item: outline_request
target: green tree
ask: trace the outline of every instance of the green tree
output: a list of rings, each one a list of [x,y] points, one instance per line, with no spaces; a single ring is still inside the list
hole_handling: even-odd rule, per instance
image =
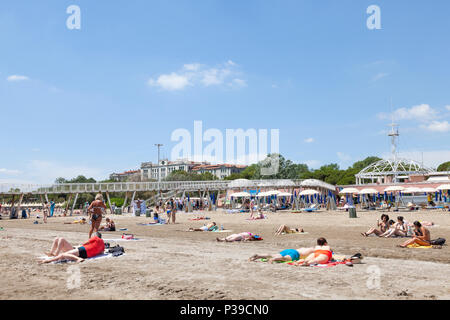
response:
[[[438,166],[437,171],[441,172],[444,171],[450,171],[450,161],[442,163]]]

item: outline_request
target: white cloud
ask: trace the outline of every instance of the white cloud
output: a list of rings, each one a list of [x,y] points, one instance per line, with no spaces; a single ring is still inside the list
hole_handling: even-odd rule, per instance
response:
[[[237,64],[230,60],[229,60],[223,64],[213,67],[209,67],[199,63],[184,64],[181,70],[167,74],[162,74],[155,78],[150,78],[147,83],[149,86],[158,87],[163,90],[170,91],[182,90],[188,86],[194,87],[195,86],[201,85],[205,87],[225,85],[237,87],[247,87],[247,81],[236,77],[242,74],[237,69]]]
[[[7,81],[11,82],[15,82],[29,80],[29,77],[21,75],[12,75],[7,77]]]
[[[16,175],[22,173],[18,170],[13,170],[4,168],[0,168],[0,174],[11,175]]]
[[[247,86],[247,82],[245,80],[236,78],[235,80],[234,78],[231,84],[233,86],[241,87],[245,87]]]
[[[389,76],[389,73],[379,73],[375,75],[372,79],[373,83],[374,82],[381,80],[381,79],[386,77]]]
[[[440,132],[444,133],[446,132],[450,132],[450,123],[447,121],[432,121],[432,122],[425,125],[421,125],[421,128],[423,128],[430,131],[436,132]]]
[[[169,74],[164,74],[159,76],[156,80],[152,79],[149,79],[148,84],[151,86],[155,86],[159,87],[164,90],[170,91],[181,90],[185,88],[186,86],[190,85],[189,79],[186,76],[177,74],[178,73],[173,73]]]
[[[378,114],[378,118],[383,119],[391,119],[392,117],[396,120],[414,120],[418,121],[423,122],[429,121],[436,118],[438,114],[438,112],[427,104],[420,104],[422,105],[417,105],[410,108],[405,108],[405,107],[397,109],[390,114],[382,113]]]
[[[306,139],[305,138],[304,142],[309,143],[311,143],[315,141],[314,138],[311,137]]]
[[[308,160],[304,161],[300,161],[307,165],[311,170],[311,168],[314,169],[318,169],[320,167],[321,163],[319,160]]]

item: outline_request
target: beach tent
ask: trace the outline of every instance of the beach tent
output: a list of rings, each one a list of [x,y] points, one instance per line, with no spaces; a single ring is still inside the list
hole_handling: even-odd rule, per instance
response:
[[[366,188],[359,191],[359,195],[361,196],[361,202],[364,204],[368,203],[370,198],[370,195],[374,195],[378,193],[379,192],[375,189],[371,188]]]
[[[390,199],[392,203],[393,201],[393,193],[397,192],[398,193],[399,193],[405,189],[404,187],[400,186],[391,186],[384,189],[385,193],[388,192],[390,192]],[[400,196],[400,194],[398,198],[397,196],[395,199],[395,204],[396,208],[398,208],[398,204]]]

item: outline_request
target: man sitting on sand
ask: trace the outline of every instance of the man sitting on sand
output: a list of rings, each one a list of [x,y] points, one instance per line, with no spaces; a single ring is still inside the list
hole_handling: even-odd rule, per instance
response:
[[[413,222],[415,230],[414,231],[414,236],[410,239],[406,241],[401,245],[398,247],[405,248],[409,245],[413,244],[417,244],[421,246],[430,246],[431,244],[430,231],[424,227],[423,228],[422,224],[418,221]]]
[[[116,231],[115,222],[111,219],[107,217],[105,226],[101,226],[99,230],[106,231]]]
[[[237,234],[233,234],[228,236],[224,238],[216,238],[217,241],[222,242],[226,242],[245,241],[255,241],[262,240],[260,236],[259,235],[255,235],[249,232],[244,232]]]
[[[283,262],[296,261],[300,259],[302,257],[306,257],[310,255],[312,253],[314,253],[314,248],[301,248],[297,249],[288,249],[284,250],[279,253],[275,254],[256,254],[249,258],[249,261],[255,261],[259,259],[268,259],[269,263],[278,262]]]
[[[215,222],[213,222],[200,228],[189,228],[188,232],[189,231],[214,231],[218,228]]]
[[[40,261],[40,263],[48,263],[57,261],[68,260],[78,262],[83,262],[87,258],[91,258],[96,256],[104,252],[105,247],[104,242],[101,238],[102,237],[100,233],[96,232],[93,237],[92,237],[85,243],[83,245],[76,248],[71,245],[68,241],[63,238],[56,238],[53,242],[50,252],[46,252],[47,256],[54,258],[52,258]]]
[[[291,228],[286,225],[281,225],[277,230],[275,233],[275,237],[276,236],[283,234],[304,233],[302,232],[304,232],[303,228],[299,227],[300,228]]]

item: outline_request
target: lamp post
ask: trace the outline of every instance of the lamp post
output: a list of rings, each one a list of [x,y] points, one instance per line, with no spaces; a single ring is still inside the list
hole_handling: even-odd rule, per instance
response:
[[[158,149],[158,168],[157,166],[158,170],[158,182],[160,182],[160,170],[159,166],[160,162],[160,148],[164,145],[162,144],[155,144],[155,145]]]

